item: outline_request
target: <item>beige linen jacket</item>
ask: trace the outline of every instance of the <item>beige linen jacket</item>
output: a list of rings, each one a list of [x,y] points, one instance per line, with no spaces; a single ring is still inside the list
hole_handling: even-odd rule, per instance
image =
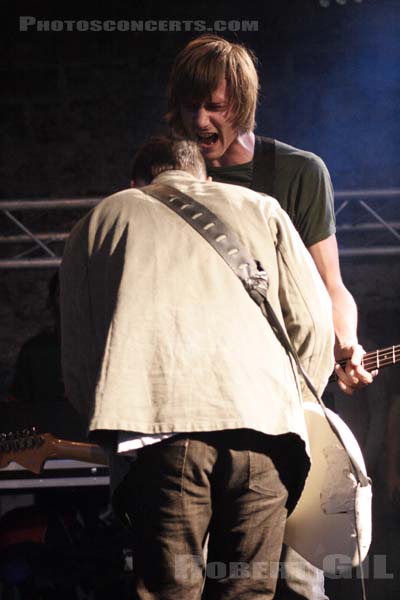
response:
[[[120,430],[148,433],[222,430],[247,427],[272,435],[293,432],[306,439],[300,387],[293,365],[257,306],[250,298],[237,278],[211,246],[185,222],[167,207],[138,189],[128,189],[106,198],[75,226],[66,246],[61,271],[62,359],[67,397],[85,417],[89,430]],[[185,171],[167,171],[153,181],[174,186],[211,209],[235,232],[251,254],[262,263],[270,277],[269,300],[280,317],[307,371],[321,393],[333,368],[333,326],[330,300],[311,258],[287,216],[275,200],[239,186],[199,181]]]

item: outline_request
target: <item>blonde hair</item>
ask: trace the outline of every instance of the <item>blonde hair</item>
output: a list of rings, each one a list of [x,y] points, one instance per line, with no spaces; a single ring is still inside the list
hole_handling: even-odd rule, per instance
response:
[[[233,114],[232,124],[241,132],[251,132],[255,126],[255,115],[259,85],[256,67],[256,56],[242,45],[230,42],[216,35],[202,35],[189,43],[177,56],[172,68],[167,89],[169,108],[165,119],[173,131],[181,135],[186,133],[183,127],[181,116],[181,105],[192,100],[196,103],[206,101],[224,78],[226,79],[228,108]]]

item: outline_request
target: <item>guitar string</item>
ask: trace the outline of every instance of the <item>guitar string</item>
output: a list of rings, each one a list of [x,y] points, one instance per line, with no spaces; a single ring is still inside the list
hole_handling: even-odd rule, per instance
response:
[[[379,359],[379,365],[377,360],[363,361],[362,365],[366,368],[371,367],[378,368],[382,366],[387,366],[395,363],[394,359],[384,358],[383,359]],[[398,360],[400,360],[400,353],[397,359]]]
[[[394,354],[396,357],[400,352],[400,346],[392,346],[394,347],[385,348],[378,351],[369,352],[364,355],[364,360],[369,359],[369,358],[376,359],[377,356],[381,357],[386,355],[390,355],[392,358]],[[342,362],[346,361],[343,358],[341,362]]]
[[[393,346],[375,352],[367,353],[364,358],[362,363],[365,369],[373,368],[371,369],[377,368],[378,362],[380,367],[387,366],[395,363],[400,360],[400,346]],[[342,366],[345,366],[347,362],[347,359],[344,359],[336,362]],[[391,356],[384,356],[387,354]]]
[[[396,364],[396,362],[400,361],[400,353],[399,355],[395,360],[391,359],[380,359],[379,362],[379,366],[377,361],[375,360],[362,361],[362,366],[368,370],[375,369],[381,367],[392,365]],[[336,361],[336,364],[340,364],[340,366],[345,367],[347,362],[347,360],[345,361]]]

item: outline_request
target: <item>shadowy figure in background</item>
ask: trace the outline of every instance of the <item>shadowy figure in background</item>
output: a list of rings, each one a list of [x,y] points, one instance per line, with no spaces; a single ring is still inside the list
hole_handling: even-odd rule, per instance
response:
[[[59,276],[57,271],[49,280],[48,306],[53,315],[54,326],[42,331],[24,343],[17,358],[14,377],[9,390],[8,399],[26,402],[38,403],[65,400],[65,395],[61,369],[60,346],[59,284]]]

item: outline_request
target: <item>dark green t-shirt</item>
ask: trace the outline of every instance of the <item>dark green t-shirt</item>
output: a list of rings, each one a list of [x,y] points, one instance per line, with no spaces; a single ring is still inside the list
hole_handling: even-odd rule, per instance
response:
[[[304,151],[275,140],[274,172],[271,179],[272,194],[288,214],[299,233],[305,245],[309,247],[335,233],[334,197],[330,176],[326,166],[320,158],[311,152]],[[244,164],[226,167],[208,167],[208,174],[213,177],[213,181],[241,185],[265,194],[266,190],[253,187],[254,171],[253,161]],[[256,143],[256,153],[260,145]],[[257,136],[256,141],[262,139]]]
[[[219,167],[215,167],[207,166],[207,172],[209,176],[211,176],[213,181],[243,186],[248,188],[252,188],[253,176],[253,161],[233,166]]]

